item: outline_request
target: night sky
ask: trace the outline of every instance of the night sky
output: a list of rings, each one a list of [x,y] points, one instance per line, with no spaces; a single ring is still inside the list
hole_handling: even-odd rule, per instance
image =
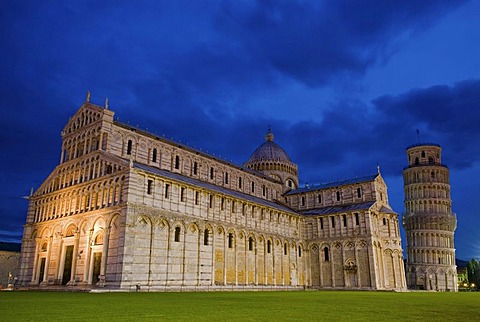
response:
[[[375,174],[378,164],[389,188],[390,203],[398,214],[404,213],[402,169],[407,165],[405,147],[418,143],[416,129],[420,130],[420,141],[438,143],[443,147],[443,162],[449,166],[453,207],[458,219],[455,241],[458,259],[480,258],[480,183],[480,1],[181,1],[48,1],[2,0],[0,14],[0,151],[0,241],[20,241],[28,203],[23,197],[39,187],[58,163],[61,150],[61,130],[84,101],[87,90],[91,90],[91,101],[102,106],[106,97],[120,121],[184,143],[238,164],[243,164],[260,143],[270,125],[276,141],[298,165],[301,185],[321,183]]]

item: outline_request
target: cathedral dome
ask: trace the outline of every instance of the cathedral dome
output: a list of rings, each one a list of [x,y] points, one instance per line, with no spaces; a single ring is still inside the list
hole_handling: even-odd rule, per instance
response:
[[[255,150],[252,154],[250,158],[246,163],[251,163],[261,161],[276,161],[291,162],[290,158],[284,150],[277,144],[273,142],[273,137],[274,139],[273,133],[269,130],[265,137],[266,141]]]

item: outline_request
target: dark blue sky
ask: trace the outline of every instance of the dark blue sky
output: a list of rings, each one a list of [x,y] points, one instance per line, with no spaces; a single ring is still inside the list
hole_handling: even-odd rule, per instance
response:
[[[0,15],[0,103],[2,157],[0,161],[0,241],[20,241],[28,202],[21,197],[28,195],[31,187],[37,188],[59,162],[61,129],[83,102],[87,90],[92,91],[92,102],[102,105],[106,96],[120,120],[199,148],[239,164],[243,164],[262,141],[269,125],[273,129],[275,139],[298,165],[301,183],[319,183],[373,174],[378,163],[388,184],[391,206],[399,213],[404,213],[402,168],[407,165],[406,146],[417,143],[416,128],[420,130],[421,141],[439,143],[443,148],[443,160],[450,168],[453,208],[459,218],[455,240],[458,258],[480,257],[480,208],[475,201],[480,192],[480,18],[480,2],[456,1],[111,1],[29,1],[3,0]]]

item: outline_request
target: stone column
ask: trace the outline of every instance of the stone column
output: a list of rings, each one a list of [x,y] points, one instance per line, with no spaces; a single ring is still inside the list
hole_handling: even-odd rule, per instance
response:
[[[101,266],[100,273],[100,277],[99,286],[105,286],[106,278],[106,268],[108,260],[108,253],[109,239],[110,227],[106,227],[104,231],[104,240],[102,254]]]
[[[91,249],[92,240],[91,242],[92,235],[94,231],[92,229],[88,231],[88,233],[86,243],[86,248],[85,263],[83,281],[84,283],[89,284],[90,282],[89,278],[90,272]]]
[[[80,235],[80,231],[78,228],[75,234],[74,245],[72,257],[72,269],[71,278],[69,282],[67,283],[70,284],[75,285],[76,279],[77,260],[78,258],[78,250]]]

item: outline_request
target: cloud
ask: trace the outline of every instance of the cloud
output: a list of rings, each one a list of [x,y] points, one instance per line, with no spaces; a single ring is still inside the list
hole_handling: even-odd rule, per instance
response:
[[[377,124],[377,132],[384,137],[390,137],[395,141],[397,136],[405,140],[405,136],[410,136],[417,128],[421,128],[421,142],[428,142],[432,141],[441,144],[448,152],[445,156],[446,163],[451,167],[459,169],[471,167],[477,160],[480,150],[480,133],[478,129],[478,114],[477,107],[480,100],[480,80],[475,79],[459,82],[451,86],[441,85],[423,89],[415,89],[398,96],[382,96],[373,101],[375,107],[380,119],[385,121]]]
[[[376,1],[353,2],[349,1],[327,1],[319,2],[297,1],[268,1],[249,3],[231,1],[225,3],[217,20],[217,28],[227,36],[236,40],[248,52],[258,56],[258,61],[269,64],[277,70],[286,75],[311,86],[322,85],[341,75],[362,75],[368,67],[375,63],[385,61],[397,48],[401,42],[407,40],[410,35],[425,29],[450,10],[460,5],[461,2],[439,4],[434,1],[411,2],[407,1],[384,1],[380,4]]]

